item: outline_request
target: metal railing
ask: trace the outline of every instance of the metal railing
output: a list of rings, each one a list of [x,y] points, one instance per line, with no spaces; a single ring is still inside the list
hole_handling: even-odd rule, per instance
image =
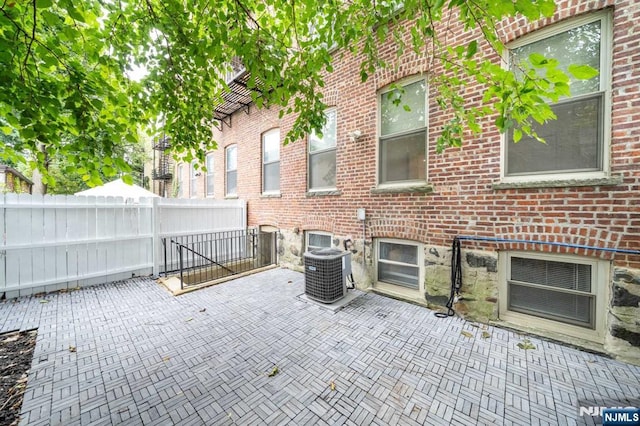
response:
[[[220,279],[276,263],[276,233],[266,233],[254,229],[231,231],[162,238],[164,253],[164,275],[176,275],[180,277],[182,288]]]

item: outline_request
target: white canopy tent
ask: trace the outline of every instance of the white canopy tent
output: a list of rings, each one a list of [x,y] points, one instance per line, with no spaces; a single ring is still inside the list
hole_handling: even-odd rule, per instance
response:
[[[126,199],[132,198],[135,202],[139,202],[139,198],[155,197],[159,197],[159,196],[135,184],[129,185],[122,181],[122,179],[118,179],[106,184],[75,193],[74,195],[89,196],[107,196],[122,197]]]

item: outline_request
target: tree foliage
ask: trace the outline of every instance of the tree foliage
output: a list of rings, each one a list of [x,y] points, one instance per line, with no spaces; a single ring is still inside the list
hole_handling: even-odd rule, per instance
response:
[[[568,89],[565,72],[549,72],[554,66],[552,61],[537,57],[531,59],[519,77],[494,62],[487,61],[478,45],[488,43],[498,54],[504,50],[495,26],[504,18],[523,16],[531,21],[554,14],[554,0],[229,0],[134,0],[130,1],[72,0],[4,0],[0,8],[0,107],[1,129],[6,135],[19,134],[19,143],[1,146],[0,159],[15,161],[32,152],[31,166],[42,167],[50,157],[60,158],[66,168],[78,171],[89,184],[100,183],[101,177],[131,170],[118,147],[136,140],[138,129],[159,122],[171,137],[174,151],[185,160],[203,159],[205,150],[216,147],[211,134],[213,111],[227,88],[224,77],[233,59],[239,57],[251,76],[247,84],[256,106],[281,108],[281,114],[296,114],[295,122],[285,142],[297,141],[313,129],[320,130],[324,120],[322,90],[326,75],[344,55],[356,55],[361,60],[360,78],[364,80],[393,61],[383,60],[377,48],[380,41],[392,36],[398,46],[398,56],[409,48],[424,53],[425,59],[441,65],[443,72],[430,76],[430,82],[438,91],[437,104],[451,112],[451,119],[443,128],[438,143],[439,149],[461,145],[466,131],[480,132],[479,119],[487,115],[496,116],[495,124],[501,132],[513,127],[524,133],[531,132],[530,120],[541,121],[554,117],[546,102],[556,99]],[[478,31],[482,38],[460,46],[447,45],[447,21],[443,20],[453,9],[466,30]],[[485,83],[484,105],[466,109],[462,88],[467,80]],[[128,77],[137,66],[145,67],[147,74],[140,82]],[[587,78],[591,69],[574,68],[575,77]],[[414,22],[413,26],[397,25],[406,18]],[[410,39],[402,37],[405,30],[410,32]],[[544,67],[546,74],[535,72]]]

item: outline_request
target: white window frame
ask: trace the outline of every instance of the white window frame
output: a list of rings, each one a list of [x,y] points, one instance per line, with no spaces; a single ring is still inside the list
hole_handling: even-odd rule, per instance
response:
[[[262,193],[266,195],[276,195],[280,194],[281,178],[281,171],[280,167],[281,165],[280,128],[274,128],[267,131],[262,134],[261,138],[262,156],[261,154],[262,162]],[[278,163],[279,165],[278,186],[278,190],[265,190],[265,180],[266,176],[265,169],[267,165],[272,165]],[[276,132],[278,136],[278,156],[277,160],[268,161],[270,162],[265,161],[265,142],[266,138]]]
[[[194,160],[190,163],[190,172],[189,193],[191,198],[197,198],[197,181],[199,174],[196,168],[197,162],[198,161]]]
[[[602,170],[595,171],[573,172],[555,172],[517,175],[507,176],[507,153],[508,135],[505,131],[501,136],[500,170],[501,176],[501,181],[507,183],[556,181],[561,180],[582,180],[604,178],[610,177],[611,122],[612,52],[613,48],[612,43],[613,34],[611,14],[608,10],[572,19],[541,29],[508,44],[503,62],[503,67],[509,70],[509,53],[511,49],[515,49],[596,21],[601,21],[600,77],[600,90],[603,94],[602,139],[602,145],[600,154],[602,159]],[[576,96],[577,99],[582,96]]]
[[[178,184],[177,198],[182,198],[183,196],[184,191],[183,186],[183,164],[178,164],[177,167],[177,186]]]
[[[330,233],[322,231],[306,231],[305,234],[305,251],[309,251],[317,249],[325,248],[326,247],[310,246],[309,243],[310,235],[315,235],[328,236],[330,239],[330,244],[329,248],[333,247],[333,235]]]
[[[311,152],[311,138],[314,137],[320,139],[313,131],[308,137],[307,160],[307,175],[308,173],[307,183],[308,191],[311,192],[327,191],[336,190],[337,180],[337,121],[338,117],[336,108],[330,108],[326,110],[325,115],[329,113],[335,114],[335,121],[334,119],[335,126],[333,130],[333,136],[336,143],[333,147]],[[335,181],[333,186],[319,187],[311,187],[311,160],[312,156],[331,152],[332,150],[334,154],[334,160],[336,171]],[[324,140],[326,127],[323,130],[323,136],[322,140]]]
[[[429,131],[428,127],[429,119],[429,100],[428,96],[429,88],[426,76],[422,75],[418,75],[400,80],[388,86],[377,93],[377,126],[376,149],[376,182],[378,188],[398,188],[413,187],[426,184],[428,180],[428,147]],[[417,179],[398,182],[391,182],[383,183],[380,181],[381,177],[381,160],[382,116],[382,95],[389,92],[396,90],[395,86],[404,86],[415,83],[420,81],[424,81],[425,87],[425,104],[424,127],[425,136],[424,155],[425,179]],[[394,134],[396,137],[400,135],[413,133],[418,131],[418,128],[407,132]],[[391,135],[385,135],[386,138]]]
[[[214,172],[214,165],[215,159],[213,153],[208,153],[206,156],[206,168],[207,168],[205,180],[205,189],[207,197],[213,197],[215,194],[214,189],[215,191]]]
[[[534,252],[512,251],[499,252],[499,315],[500,319],[518,326],[533,329],[562,334],[599,343],[602,343],[605,335],[605,323],[608,300],[608,290],[610,279],[610,262],[599,259],[570,255]],[[590,265],[592,273],[591,281],[592,285],[591,293],[594,298],[594,328],[592,329],[555,320],[519,312],[515,312],[508,309],[508,282],[510,275],[511,261],[513,257]]]
[[[424,293],[425,287],[424,245],[422,243],[410,240],[395,239],[389,238],[377,238],[375,241],[375,287],[389,293],[408,296],[414,298]],[[414,289],[407,286],[385,282],[380,280],[378,274],[378,262],[407,266],[417,267],[418,271],[418,288]],[[390,243],[409,246],[413,246],[417,248],[417,265],[413,265],[380,258],[380,243]]]
[[[237,148],[238,148],[237,144],[232,144],[225,147],[225,196],[230,197],[237,196],[238,180],[238,167],[237,169],[238,163],[238,153]],[[228,177],[231,172],[236,172],[236,188],[235,192],[229,192],[228,185]],[[228,152],[233,148],[236,152],[236,167],[233,169],[229,169],[228,158]]]

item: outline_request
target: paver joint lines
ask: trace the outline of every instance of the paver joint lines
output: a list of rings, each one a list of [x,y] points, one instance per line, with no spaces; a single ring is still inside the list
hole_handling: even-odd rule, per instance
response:
[[[285,269],[275,269],[174,298],[151,279],[140,278],[63,293],[47,295],[46,305],[33,297],[0,303],[0,331],[40,327],[22,413],[22,424],[316,424],[559,424],[585,424],[577,415],[580,400],[640,398],[640,368],[534,338],[530,339],[537,349],[524,351],[515,346],[523,340],[515,332],[489,327],[490,338],[480,339],[481,330],[458,318],[440,319],[424,308],[366,292],[335,314],[298,299],[304,288],[304,275]],[[470,338],[461,334],[462,330],[474,335]],[[276,365],[279,373],[269,377]]]

